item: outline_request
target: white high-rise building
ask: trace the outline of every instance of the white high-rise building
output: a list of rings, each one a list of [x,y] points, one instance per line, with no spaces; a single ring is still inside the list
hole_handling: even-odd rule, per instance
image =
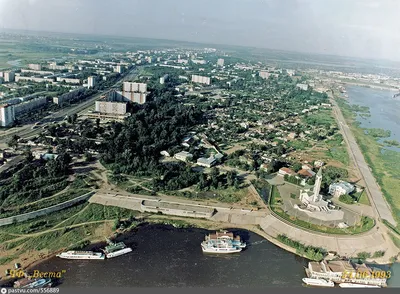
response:
[[[15,73],[12,71],[7,71],[9,72],[4,72],[4,81],[7,82],[14,82],[15,80]]]
[[[10,125],[14,123],[15,117],[14,107],[12,105],[6,104],[0,106],[0,126],[5,127]]]
[[[192,75],[192,82],[197,83],[199,83],[209,85],[211,84],[211,80],[210,77],[201,76],[197,75]]]
[[[88,88],[93,88],[95,86],[96,82],[96,78],[94,76],[90,76],[89,78],[88,76]]]
[[[224,65],[224,59],[220,58],[219,60],[218,58],[217,65],[223,67]]]
[[[124,82],[123,85],[123,91],[126,92],[132,92],[147,93],[147,84],[143,83],[136,83],[128,82]]]

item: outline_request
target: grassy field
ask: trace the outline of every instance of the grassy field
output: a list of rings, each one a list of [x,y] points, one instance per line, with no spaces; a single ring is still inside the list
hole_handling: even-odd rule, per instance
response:
[[[364,130],[358,126],[355,120],[355,114],[350,109],[349,105],[344,101],[338,99],[338,103],[341,109],[343,114],[347,121],[368,164],[371,168],[374,176],[379,184],[386,199],[394,212],[394,216],[399,223],[400,219],[400,194],[399,190],[400,184],[400,152],[384,149],[385,146],[377,142],[376,137],[366,134]]]
[[[131,210],[115,207],[93,204],[83,203],[76,206],[38,218],[29,221],[2,227],[0,235],[0,265],[7,265],[16,262],[21,262],[23,257],[41,254],[48,255],[63,249],[80,248],[88,244],[93,240],[98,241],[111,234],[115,229],[116,224],[121,220],[133,219],[140,213]]]

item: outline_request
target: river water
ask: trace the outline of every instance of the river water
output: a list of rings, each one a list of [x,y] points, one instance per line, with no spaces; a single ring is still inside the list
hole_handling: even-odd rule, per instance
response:
[[[118,239],[123,241],[133,248],[133,252],[116,258],[102,261],[65,260],[54,257],[35,267],[35,269],[46,271],[67,271],[60,287],[67,286],[88,287],[92,286],[101,287],[234,287],[298,287],[302,285],[301,279],[305,277],[304,266],[308,265],[306,260],[279,248],[256,234],[243,230],[232,230],[235,234],[239,234],[250,246],[239,254],[217,255],[202,254],[200,244],[209,231],[201,229],[178,229],[171,226],[157,225],[146,225]]]
[[[358,115],[357,119],[361,124],[361,128],[379,128],[391,131],[391,138],[385,138],[382,140],[396,140],[400,143],[400,96],[395,99],[392,97],[395,92],[386,90],[381,90],[363,87],[350,86],[347,88],[348,96],[348,101],[352,104],[369,107],[371,117],[363,117]],[[385,147],[395,151],[400,151],[400,148],[396,147]]]
[[[301,279],[305,277],[304,266],[307,266],[307,260],[281,249],[258,235],[245,230],[231,230],[249,244],[248,248],[238,254],[226,255],[211,255],[202,253],[200,244],[204,237],[209,231],[202,229],[178,229],[171,226],[157,225],[145,225],[121,237],[117,241],[123,241],[133,248],[133,252],[116,258],[103,261],[65,260],[53,257],[34,268],[43,271],[59,271],[66,270],[60,287],[191,287],[230,287],[237,288],[302,287]],[[105,243],[86,248],[91,250],[103,247]],[[391,270],[396,272],[397,277],[400,273],[400,267]],[[391,285],[399,286],[398,282]]]

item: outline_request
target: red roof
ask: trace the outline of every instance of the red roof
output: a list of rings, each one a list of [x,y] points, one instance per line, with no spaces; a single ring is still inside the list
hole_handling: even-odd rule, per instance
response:
[[[312,175],[308,170],[302,169],[296,174],[306,177],[312,177]]]
[[[283,167],[279,170],[282,171],[288,174],[295,174],[295,172],[289,168],[285,167]]]

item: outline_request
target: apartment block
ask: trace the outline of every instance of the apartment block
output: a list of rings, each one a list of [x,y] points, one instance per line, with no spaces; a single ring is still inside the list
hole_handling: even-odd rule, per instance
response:
[[[14,123],[15,117],[14,106],[7,104],[0,106],[0,125],[1,127],[5,127],[10,125]]]

